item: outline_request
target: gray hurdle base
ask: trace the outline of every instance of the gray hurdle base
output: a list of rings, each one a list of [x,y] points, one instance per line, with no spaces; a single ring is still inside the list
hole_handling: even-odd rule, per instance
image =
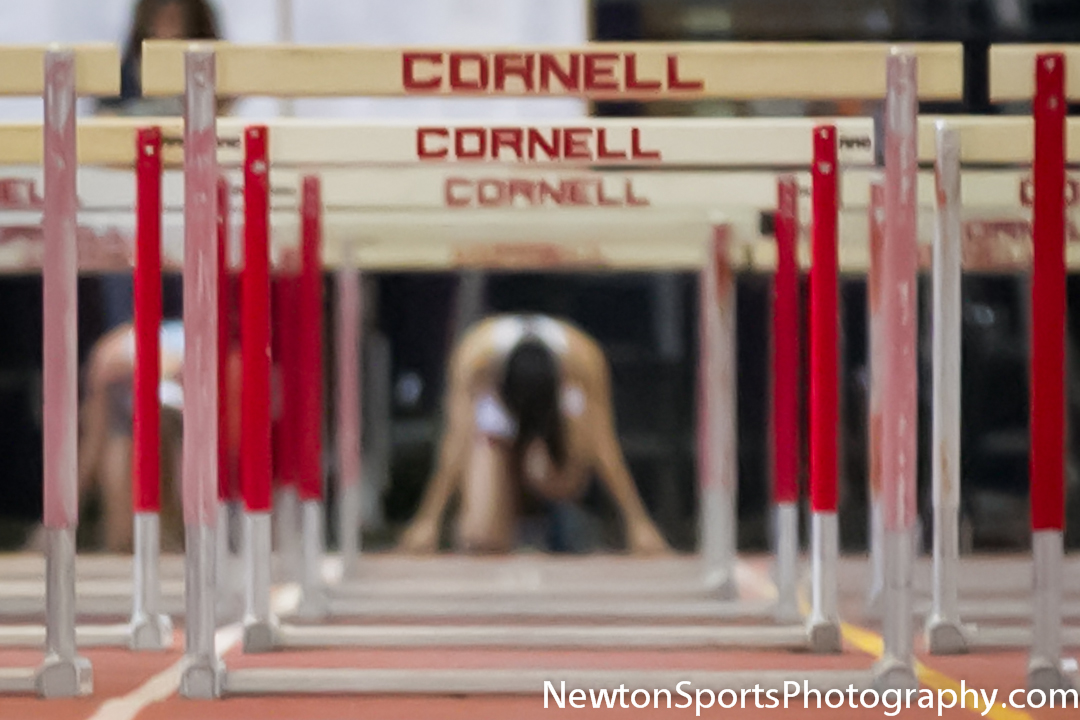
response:
[[[674,693],[679,682],[689,681],[692,685],[682,687],[692,695],[696,689],[709,689],[715,692],[727,689],[738,691],[758,685],[764,690],[774,689],[782,693],[785,681],[806,682],[809,688],[823,692],[833,689],[846,690],[850,684],[860,690],[875,687],[872,671],[746,671],[724,672],[699,671],[539,670],[476,670],[296,669],[281,668],[227,671],[221,688],[224,695],[367,694],[447,695],[470,694],[499,695],[539,695],[544,693],[544,683],[550,681],[558,691],[565,680],[567,691],[625,687],[632,689],[666,689],[672,692],[674,704],[686,701]]]
[[[469,596],[401,597],[384,596],[329,599],[328,604],[331,615],[339,617],[367,618],[456,619],[527,617],[537,619],[579,618],[637,620],[662,619],[737,620],[765,620],[774,617],[777,605],[772,601],[743,601],[721,602],[706,599],[682,598],[634,600],[607,599],[602,597],[562,597],[545,594],[536,596],[514,597]]]
[[[433,626],[383,625],[303,626],[283,624],[277,627],[274,648],[281,649],[352,647],[359,648],[484,647],[541,649],[638,648],[720,649],[724,648],[771,649],[809,648],[808,630],[803,626],[727,626],[723,627],[681,626],[531,626],[527,625]]]

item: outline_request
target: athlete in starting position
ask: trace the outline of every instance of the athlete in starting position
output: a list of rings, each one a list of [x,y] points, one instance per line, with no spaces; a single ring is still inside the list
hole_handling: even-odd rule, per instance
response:
[[[440,448],[436,471],[426,490],[419,511],[401,540],[401,549],[410,552],[432,552],[438,545],[443,513],[454,494],[459,492],[461,501],[456,530],[457,545],[465,552],[500,553],[513,549],[516,541],[516,520],[524,503],[565,501],[581,497],[595,471],[610,492],[622,514],[629,550],[640,555],[667,552],[668,546],[647,513],[628,470],[616,436],[606,358],[596,342],[571,324],[542,316],[497,316],[481,322],[467,333],[451,356],[447,411],[449,423]]]
[[[133,538],[132,505],[132,463],[133,379],[135,356],[134,330],[132,324],[122,324],[104,335],[93,347],[85,373],[85,392],[80,411],[79,490],[83,499],[97,491],[101,501],[101,547],[110,552],[130,552]],[[182,549],[182,521],[180,513],[179,466],[182,431],[184,337],[183,324],[178,321],[164,321],[160,331],[161,380],[159,394],[162,410],[162,457],[161,530],[163,548]],[[231,400],[226,408],[227,467],[232,478],[236,478],[239,461],[240,412],[239,393],[242,367],[238,348],[230,353],[227,379]]]

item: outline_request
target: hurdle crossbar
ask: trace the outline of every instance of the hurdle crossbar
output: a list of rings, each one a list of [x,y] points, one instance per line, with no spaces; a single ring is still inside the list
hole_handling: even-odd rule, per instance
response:
[[[872,118],[834,118],[583,118],[568,122],[499,123],[452,120],[424,125],[406,121],[302,118],[275,118],[263,120],[274,140],[269,149],[269,160],[274,169],[312,165],[323,168],[424,163],[435,167],[504,164],[560,167],[640,167],[781,168],[808,164],[811,155],[806,149],[815,121],[837,125],[839,160],[843,166],[873,165],[876,142]],[[934,160],[934,124],[945,118],[961,135],[961,161],[966,165],[1027,165],[1033,151],[1033,122],[1030,116],[924,116],[919,117],[919,163],[930,166]],[[183,121],[179,118],[81,118],[77,127],[79,164],[133,167],[135,160],[134,134],[143,127],[154,126],[162,128],[164,166],[177,167],[182,163]],[[0,160],[6,165],[40,165],[42,154],[41,124],[33,121],[0,124]],[[242,161],[242,134],[250,119],[224,117],[219,119],[218,157],[221,167],[239,167]],[[1067,120],[1067,157],[1070,164],[1080,163],[1080,117]]]
[[[383,47],[233,44],[222,42],[197,45],[213,51],[218,59],[216,82],[219,96],[254,95],[283,97],[374,96],[568,96],[649,100],[718,98],[735,99],[782,98],[810,99],[881,98],[885,90],[885,60],[892,46],[884,43],[794,43],[644,44],[608,43],[571,48],[387,48]],[[962,95],[962,49],[957,43],[911,44],[925,69],[918,91],[923,99],[956,99]],[[145,41],[143,48],[142,89],[150,96],[174,96],[184,91],[183,56],[193,44],[182,41]]]

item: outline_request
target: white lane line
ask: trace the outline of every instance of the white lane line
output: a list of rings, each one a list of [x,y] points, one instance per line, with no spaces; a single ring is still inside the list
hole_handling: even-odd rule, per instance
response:
[[[143,709],[152,704],[167,699],[178,691],[184,666],[185,660],[182,658],[170,667],[154,676],[134,690],[123,696],[109,700],[102,704],[88,720],[134,720]],[[294,584],[282,587],[273,592],[271,598],[271,609],[276,616],[294,612],[298,604],[300,595],[298,586]],[[238,644],[242,638],[243,631],[241,623],[234,623],[218,630],[215,635],[215,645],[219,655],[223,655]]]

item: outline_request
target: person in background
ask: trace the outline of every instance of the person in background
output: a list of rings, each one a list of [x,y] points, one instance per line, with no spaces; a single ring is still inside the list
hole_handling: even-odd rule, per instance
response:
[[[628,469],[616,433],[610,387],[610,371],[603,351],[595,340],[571,323],[546,316],[500,315],[483,320],[468,331],[454,350],[448,371],[447,420],[435,472],[426,489],[420,507],[400,541],[399,548],[408,553],[430,553],[438,550],[444,513],[454,496],[461,496],[456,531],[456,548],[465,553],[509,553],[518,548],[522,521],[528,514],[551,512],[558,527],[560,506],[579,500],[595,473],[609,492],[622,517],[628,551],[639,556],[668,553],[669,547],[647,512]],[[554,527],[553,534],[570,528]]]
[[[183,112],[182,98],[147,98],[142,96],[140,77],[142,43],[146,40],[217,40],[221,38],[217,16],[213,6],[205,0],[139,0],[135,6],[132,23],[124,49],[121,68],[121,91],[119,96],[100,101],[97,113],[101,115],[155,117],[180,116]],[[108,332],[132,319],[133,313],[133,289],[131,272],[107,273],[101,277],[100,289],[103,312],[103,332]],[[181,310],[180,278],[175,274],[164,277],[164,312],[166,317],[179,317]],[[221,104],[218,111],[227,112],[227,106]]]
[[[221,40],[217,15],[212,5],[205,0],[139,0],[135,7],[132,24],[124,50],[121,68],[121,96],[100,101],[99,111],[103,114],[134,116],[174,116],[182,114],[182,98],[142,98],[140,78],[142,43],[147,40]]]

